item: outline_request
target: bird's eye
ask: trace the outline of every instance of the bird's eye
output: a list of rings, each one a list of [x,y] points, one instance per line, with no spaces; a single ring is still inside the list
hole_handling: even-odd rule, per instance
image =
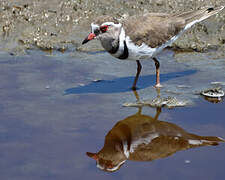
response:
[[[94,34],[98,35],[100,32],[100,30],[99,29],[95,29],[94,32]]]
[[[100,29],[102,33],[106,32],[108,30],[108,26],[106,25],[102,26],[101,25]]]

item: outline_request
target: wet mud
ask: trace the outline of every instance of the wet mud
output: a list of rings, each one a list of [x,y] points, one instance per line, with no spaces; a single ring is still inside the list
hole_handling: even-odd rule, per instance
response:
[[[90,29],[90,23],[97,17],[103,15],[109,15],[118,18],[123,18],[127,16],[149,12],[177,13],[201,8],[202,7],[219,6],[224,4],[224,0],[217,0],[213,1],[207,0],[204,1],[200,0],[195,1],[191,0],[136,0],[121,1],[107,0],[109,1],[101,0],[94,1],[90,0],[56,0],[46,1],[42,0],[38,1],[32,0],[14,0],[10,1],[2,0],[0,3],[0,41],[1,39],[0,49],[11,53],[12,54],[24,54],[27,49],[57,50],[62,52],[75,49],[84,50],[90,49],[95,50],[101,50],[102,48],[94,43],[86,47],[80,47],[80,44]],[[217,57],[224,57],[225,43],[225,10],[217,15],[196,25],[189,31],[184,34],[177,42],[173,44],[173,48],[186,51],[191,50],[205,52],[210,50],[217,51]]]

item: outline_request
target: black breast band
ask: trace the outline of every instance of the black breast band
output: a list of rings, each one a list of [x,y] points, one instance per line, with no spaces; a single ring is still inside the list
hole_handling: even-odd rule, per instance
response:
[[[125,39],[124,41],[124,49],[123,54],[122,54],[117,58],[122,59],[127,59],[129,55],[128,49]]]

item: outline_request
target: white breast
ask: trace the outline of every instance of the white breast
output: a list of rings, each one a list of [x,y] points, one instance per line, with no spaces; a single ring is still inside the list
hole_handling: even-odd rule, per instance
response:
[[[128,35],[126,38],[127,48],[128,46],[129,55],[128,60],[138,60],[149,59],[154,56],[157,51],[157,48],[152,48],[148,46],[144,43],[140,46],[135,45],[132,41]]]

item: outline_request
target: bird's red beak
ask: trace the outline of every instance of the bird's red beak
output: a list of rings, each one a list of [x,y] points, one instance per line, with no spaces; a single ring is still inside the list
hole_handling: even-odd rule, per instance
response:
[[[91,33],[83,40],[82,44],[84,44],[91,40],[92,40],[97,36],[93,33]]]

